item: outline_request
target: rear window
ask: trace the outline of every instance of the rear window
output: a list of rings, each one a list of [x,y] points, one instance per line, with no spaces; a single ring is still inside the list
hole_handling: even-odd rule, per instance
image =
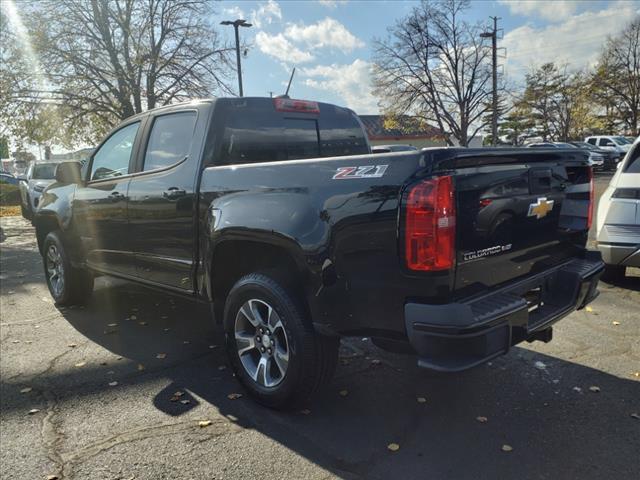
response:
[[[271,100],[241,103],[228,105],[226,111],[222,115],[224,122],[221,146],[216,163],[223,165],[265,162],[361,154],[369,153],[368,146],[362,128],[352,113],[346,110],[326,105],[320,105],[320,115],[302,115],[276,111]]]

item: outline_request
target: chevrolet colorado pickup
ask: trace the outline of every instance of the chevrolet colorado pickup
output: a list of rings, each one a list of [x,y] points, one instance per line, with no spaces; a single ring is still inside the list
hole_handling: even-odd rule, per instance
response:
[[[278,409],[298,404],[330,379],[335,368],[340,336],[368,336],[383,349],[414,352],[421,367],[451,372],[470,368],[504,353],[520,341],[551,340],[551,324],[595,299],[603,264],[598,253],[584,249],[593,216],[593,182],[587,154],[577,149],[485,149],[441,148],[373,155],[359,120],[352,111],[328,104],[282,98],[236,98],[198,101],[156,109],[127,119],[98,146],[86,166],[70,162],[57,167],[56,182],[45,190],[34,219],[48,287],[58,306],[86,301],[96,275],[112,275],[208,303],[214,318],[224,327],[228,355],[239,381],[262,403]]]

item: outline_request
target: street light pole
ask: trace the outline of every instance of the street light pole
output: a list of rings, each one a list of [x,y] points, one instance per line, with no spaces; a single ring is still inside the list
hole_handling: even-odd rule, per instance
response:
[[[231,25],[234,27],[235,35],[236,50],[237,64],[237,71],[239,87],[239,96],[242,97],[243,95],[242,74],[241,65],[240,44],[239,35],[239,27],[251,27],[253,24],[249,23],[242,19],[238,19],[234,21],[222,21],[220,25]]]
[[[493,19],[493,31],[480,33],[481,38],[492,38],[492,146],[497,146],[497,130],[498,108],[497,76],[497,25],[498,17],[489,17]]]

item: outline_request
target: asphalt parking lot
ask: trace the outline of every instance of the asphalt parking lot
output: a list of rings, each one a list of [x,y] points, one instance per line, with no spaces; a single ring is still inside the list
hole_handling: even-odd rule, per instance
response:
[[[418,369],[412,357],[384,353],[360,337],[342,343],[340,364],[333,383],[300,412],[275,412],[256,405],[242,393],[225,362],[221,335],[207,319],[207,313],[190,303],[113,279],[98,278],[93,298],[85,308],[57,309],[49,297],[31,225],[16,216],[1,219],[0,254],[0,477],[10,479],[178,479],[352,478],[507,479],[639,479],[640,471],[640,271],[632,270],[621,285],[600,284],[601,294],[588,311],[575,312],[557,325],[552,343],[525,344],[489,364],[457,375],[439,375]],[[598,176],[598,193],[604,189],[609,177]]]

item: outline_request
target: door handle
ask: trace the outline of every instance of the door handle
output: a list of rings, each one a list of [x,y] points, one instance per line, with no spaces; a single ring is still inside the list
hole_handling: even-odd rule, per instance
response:
[[[163,192],[163,197],[169,199],[176,199],[182,197],[186,195],[186,191],[177,187],[170,187],[169,189]]]
[[[110,201],[116,202],[124,199],[125,197],[122,193],[115,191],[111,193],[109,197],[112,200]]]

